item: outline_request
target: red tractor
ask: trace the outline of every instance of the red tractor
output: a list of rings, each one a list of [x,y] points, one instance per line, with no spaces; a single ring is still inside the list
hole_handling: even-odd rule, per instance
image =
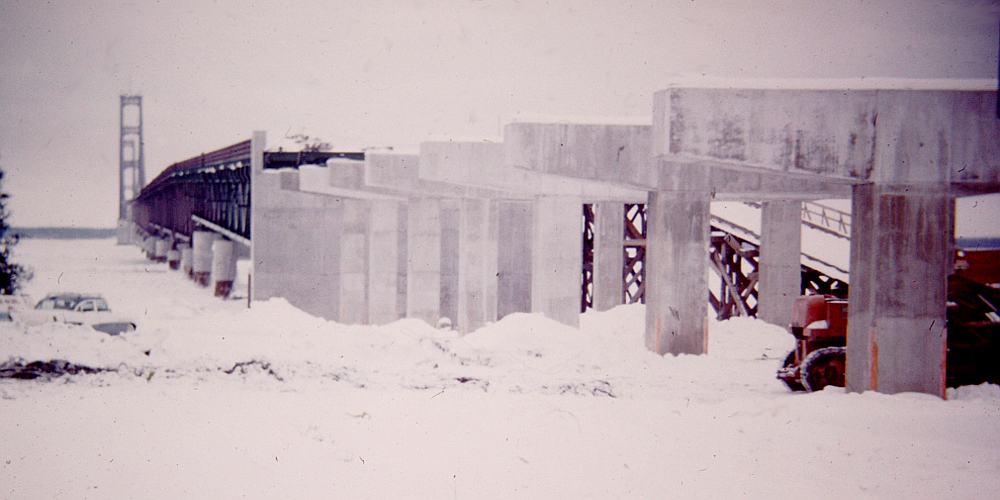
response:
[[[985,279],[981,273],[970,271],[966,261],[960,260],[966,252],[959,252],[956,262],[958,271],[948,278],[946,383],[950,387],[988,382],[1000,384],[1000,290],[983,283],[993,283],[994,276]],[[776,376],[794,391],[817,391],[829,385],[845,386],[848,300],[819,294],[799,297],[794,304],[790,330],[796,340],[796,347],[787,356]]]
[[[788,353],[782,367],[778,371],[778,377],[793,391],[813,391],[820,390],[828,385],[844,386],[846,367],[846,349],[848,301],[831,296],[817,295],[807,295],[798,298],[794,304],[790,331],[796,339],[795,349]]]

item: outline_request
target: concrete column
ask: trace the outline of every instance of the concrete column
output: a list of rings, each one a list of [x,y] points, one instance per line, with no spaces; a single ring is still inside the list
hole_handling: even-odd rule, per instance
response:
[[[668,192],[650,192],[647,207],[647,241],[645,266],[646,330],[646,348],[661,354],[703,354],[707,352],[707,298],[706,265],[709,242],[710,199],[707,192],[672,191]]]
[[[369,268],[368,251],[368,203],[360,200],[344,200],[344,214],[339,241],[329,243],[340,245],[339,287],[340,287],[337,321],[348,324],[360,324],[368,322],[368,272]]]
[[[539,197],[534,203],[531,294],[532,312],[540,312],[552,319],[574,327],[579,326],[580,303],[582,279],[582,200],[575,197]]]
[[[969,107],[963,92],[879,91],[874,163],[870,177],[872,184],[854,186],[852,196],[852,226],[847,361],[847,386],[850,391],[874,390],[886,393],[918,391],[943,397],[945,388],[947,276],[951,271],[954,233],[954,203],[949,194],[950,184],[961,171],[994,161],[998,134],[994,115],[979,104]],[[989,147],[979,148],[978,141]]]
[[[178,270],[180,267],[180,251],[176,249],[171,249],[166,252],[166,259],[170,269],[173,270]]]
[[[593,308],[600,311],[608,310],[624,302],[624,204],[617,202],[604,202],[595,204],[593,275]]]
[[[147,259],[154,260],[155,258],[155,251],[156,239],[151,236],[147,236],[142,239],[141,247]]]
[[[196,283],[206,288],[209,284],[211,276],[213,254],[212,249],[212,244],[218,236],[216,233],[209,231],[194,231],[192,237],[192,245],[193,249],[192,262],[192,277]]]
[[[158,237],[153,239],[153,260],[157,262],[166,262],[167,258],[166,254],[169,248],[169,240],[166,238],[162,238]]]
[[[945,189],[919,189],[915,187],[887,187],[869,184],[854,186],[852,207],[850,283],[850,304],[848,325],[847,386],[852,391],[874,390],[886,393],[914,391],[944,396],[945,340],[947,283],[953,242],[954,204]]]
[[[501,201],[498,205],[498,221],[497,318],[500,319],[509,314],[519,312],[530,312],[532,303],[532,253],[534,208],[532,202],[524,201]]]
[[[211,280],[214,285],[214,296],[225,298],[231,293],[236,273],[236,261],[234,247],[234,243],[229,240],[218,238],[212,242],[211,249],[212,253],[211,270]]]
[[[394,201],[371,201],[368,228],[368,322],[372,324],[383,324],[393,322],[401,317],[397,304],[398,299],[400,242],[405,243],[405,239],[401,240],[399,228],[399,203]]]
[[[423,319],[435,327],[440,316],[441,296],[441,203],[439,199],[416,199],[409,202],[407,218],[407,317]]]
[[[461,201],[456,199],[449,199],[441,201],[441,244],[440,257],[441,261],[440,302],[439,310],[440,314],[439,326],[446,326],[453,327],[457,324],[459,312],[460,274],[460,263],[463,257],[460,253],[459,241],[461,217]]]
[[[180,254],[180,269],[183,274],[190,277],[192,273],[192,261],[193,253],[190,244],[182,244],[178,246]]]
[[[498,205],[496,201],[477,199],[462,200],[459,242],[460,277],[458,299],[458,314],[456,326],[461,333],[468,333],[486,324],[497,319],[498,227]]]
[[[763,203],[761,213],[761,242],[759,262],[758,307],[757,318],[784,327],[790,323],[792,307],[795,300],[801,293],[801,201],[768,201]]]
[[[116,237],[118,246],[119,245],[127,244],[131,242],[131,237],[132,233],[131,222],[125,219],[119,219],[117,224]]]

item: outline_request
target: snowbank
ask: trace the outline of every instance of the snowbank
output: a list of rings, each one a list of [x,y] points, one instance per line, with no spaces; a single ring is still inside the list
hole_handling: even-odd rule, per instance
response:
[[[25,241],[18,247],[40,275],[30,294],[83,287],[106,294],[113,308],[140,318],[137,332],[114,338],[78,327],[50,324],[34,328],[0,325],[0,358],[64,358],[103,367],[127,366],[131,370],[65,377],[51,382],[0,380],[0,497],[285,498],[654,498],[788,498],[980,498],[1000,489],[999,387],[988,385],[950,389],[948,401],[921,394],[850,394],[836,387],[812,394],[788,393],[774,372],[793,340],[782,328],[746,318],[710,323],[709,354],[702,356],[658,356],[643,348],[645,312],[640,304],[584,314],[577,330],[535,314],[514,314],[465,336],[409,319],[378,327],[344,325],[315,318],[278,299],[246,306],[244,301],[220,301],[162,265],[142,261],[137,250],[108,242]]]

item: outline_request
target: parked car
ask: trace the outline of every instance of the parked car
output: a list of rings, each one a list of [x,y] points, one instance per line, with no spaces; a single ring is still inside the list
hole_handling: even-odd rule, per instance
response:
[[[36,304],[33,310],[24,319],[27,324],[38,324],[50,321],[89,326],[98,331],[113,335],[134,331],[137,326],[135,322],[131,320],[112,313],[107,302],[102,296],[95,294],[61,293],[48,295]]]

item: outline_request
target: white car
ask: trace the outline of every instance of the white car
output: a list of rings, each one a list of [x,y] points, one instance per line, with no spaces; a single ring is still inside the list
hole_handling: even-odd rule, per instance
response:
[[[102,296],[94,294],[60,293],[47,295],[24,318],[28,324],[38,324],[51,321],[90,326],[95,330],[114,335],[133,331],[137,328],[135,322],[112,313],[106,301]]]

